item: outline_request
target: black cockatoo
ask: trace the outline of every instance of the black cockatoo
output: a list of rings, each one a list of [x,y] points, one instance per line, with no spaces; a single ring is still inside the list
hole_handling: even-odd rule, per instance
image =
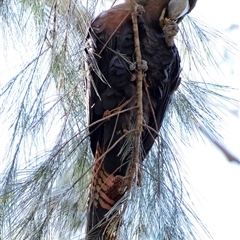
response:
[[[144,160],[151,148],[159,131],[167,108],[174,92],[180,84],[180,58],[173,40],[178,31],[178,22],[195,7],[196,0],[171,0],[146,0],[141,2],[145,12],[137,16],[140,46],[143,65],[136,67],[133,27],[131,17],[130,6],[128,2],[113,7],[107,11],[102,12],[92,23],[86,41],[86,53],[87,59],[86,64],[88,73],[87,84],[90,141],[93,154],[95,158],[93,175],[89,195],[88,230],[88,239],[113,239],[108,232],[109,220],[106,215],[123,195],[128,183],[127,172],[131,158],[132,149],[130,132],[135,128],[136,112],[136,72],[141,67],[144,72],[145,79],[143,89],[143,129],[141,137],[141,157],[140,162]]]

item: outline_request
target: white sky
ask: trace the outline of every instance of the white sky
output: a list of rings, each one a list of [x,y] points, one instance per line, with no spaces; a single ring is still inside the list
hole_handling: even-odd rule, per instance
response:
[[[202,143],[196,142],[193,149],[185,149],[184,152],[186,156],[186,165],[188,166],[189,180],[194,189],[198,192],[198,196],[192,200],[196,203],[197,211],[210,232],[214,240],[240,240],[240,165],[233,164],[228,162],[221,153],[211,147],[206,140],[206,144]],[[238,24],[240,27],[239,6],[239,0],[224,1],[214,0],[199,0],[196,8],[192,13],[205,22],[224,32],[232,24]],[[240,156],[240,123],[238,117],[229,115],[225,117],[228,124],[225,131],[226,139],[225,143],[236,155]],[[226,70],[226,81],[231,82],[234,87],[239,86],[240,74],[239,65],[240,67],[239,55],[233,62],[231,67],[223,65],[223,69]],[[228,35],[234,41],[240,43],[240,29]],[[5,140],[2,134],[0,135],[1,141],[1,145],[4,146]],[[229,69],[234,69],[234,76]],[[2,155],[3,148],[1,147],[0,156]],[[1,62],[1,69],[4,63]],[[229,2],[229,5],[224,5]]]
[[[189,181],[191,184],[202,197],[198,196],[195,200],[198,211],[200,216],[210,232],[214,240],[240,240],[240,165],[233,164],[228,162],[221,153],[216,150],[211,148],[210,144],[205,144],[196,142],[193,149],[189,149],[185,152],[188,157],[186,163],[189,169]],[[240,27],[239,8],[239,1],[235,0],[226,1],[212,0],[199,0],[196,7],[193,12],[198,18],[222,31],[236,43],[240,44],[240,29],[231,33],[224,31],[233,24],[238,24]],[[225,131],[226,139],[225,143],[234,154],[240,157],[240,122],[238,117],[229,114],[225,116],[227,124]],[[228,85],[229,81],[235,87],[240,87],[240,73],[239,69],[240,63],[238,54],[230,67],[227,62],[222,64],[225,76],[224,80]],[[231,72],[232,68],[235,71],[234,76]],[[240,96],[239,91],[237,96]]]

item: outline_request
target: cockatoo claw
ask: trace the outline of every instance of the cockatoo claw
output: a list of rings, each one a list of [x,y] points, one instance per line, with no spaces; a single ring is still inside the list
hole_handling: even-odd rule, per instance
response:
[[[165,18],[164,20],[164,24],[162,28],[163,30],[164,36],[165,34],[165,40],[168,46],[173,46],[174,44],[174,38],[177,34],[179,30],[178,24],[173,21],[169,19]]]

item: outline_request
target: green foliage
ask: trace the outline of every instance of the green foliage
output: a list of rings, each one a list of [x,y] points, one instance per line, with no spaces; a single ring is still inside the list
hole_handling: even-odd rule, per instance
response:
[[[27,0],[18,1],[6,0],[0,5],[1,11],[5,52],[11,54],[11,59],[19,55],[21,60],[17,75],[1,82],[1,118],[7,128],[8,139],[4,163],[6,167],[1,176],[0,197],[0,239],[75,239],[84,239],[87,197],[93,159],[89,147],[85,108],[86,104],[85,99],[84,40],[90,20],[101,5],[100,1],[53,1]],[[147,160],[143,164],[143,188],[134,187],[126,198],[128,202],[118,239],[200,239],[199,234],[195,228],[197,224],[203,225],[188,203],[188,193],[185,187],[181,167],[181,158],[177,152],[180,142],[189,145],[192,137],[201,136],[195,123],[201,123],[211,132],[218,137],[221,120],[210,103],[213,99],[219,101],[235,101],[225,96],[226,87],[213,83],[210,73],[213,69],[219,72],[216,54],[214,43],[220,34],[202,25],[197,20],[189,18],[183,22],[181,35],[178,42],[184,68],[182,75],[182,85],[176,93],[166,115],[161,133]],[[14,53],[8,52],[14,45]],[[223,39],[223,46],[227,42]]]

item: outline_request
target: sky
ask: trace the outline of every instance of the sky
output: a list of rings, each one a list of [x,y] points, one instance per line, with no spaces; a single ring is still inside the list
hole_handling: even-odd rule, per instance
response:
[[[193,142],[193,147],[184,149],[185,161],[189,178],[188,179],[192,187],[192,199],[197,209],[197,212],[211,234],[214,240],[240,240],[240,165],[229,163],[225,157],[206,140],[205,143],[199,142]],[[222,31],[231,39],[235,42],[240,44],[240,28],[230,31],[229,27],[234,24],[240,26],[239,9],[239,4],[238,0],[231,0],[227,2],[231,3],[227,6],[225,1],[210,0],[199,0],[192,14],[203,21]],[[223,113],[223,117],[226,122],[224,133],[225,138],[224,142],[227,146],[235,155],[240,156],[240,122],[238,116],[227,113]],[[240,83],[240,58],[239,55],[232,58],[230,67],[228,62],[220,63],[225,76],[220,80],[224,83],[226,81],[234,87],[238,88]],[[2,147],[5,143],[5,137],[0,135]],[[9,69],[14,68],[14,61],[6,67]],[[235,97],[239,97],[240,93],[234,93]],[[6,63],[0,62],[1,67]],[[17,62],[22,61],[18,59],[13,60]],[[1,149],[0,158],[3,153]]]
[[[212,148],[211,144],[206,140],[205,143],[195,142],[193,148],[189,148],[184,151],[186,158],[186,164],[188,168],[189,181],[195,190],[196,194],[193,200],[200,217],[210,232],[214,240],[240,240],[240,165],[228,162],[221,152],[216,149]],[[239,5],[239,1],[235,0],[228,1],[206,0],[199,0],[195,9],[193,10],[192,15],[211,25],[221,31],[236,43],[240,44],[240,30]],[[233,115],[229,113],[223,113],[222,116],[226,122],[224,132],[225,139],[224,143],[236,156],[240,157],[240,126],[239,115]],[[240,85],[240,72],[239,68],[240,64],[239,52],[231,61],[220,63],[225,76],[220,80],[224,83],[228,83],[237,89]],[[234,24],[239,26],[234,31],[228,31],[229,27]],[[239,100],[240,92],[233,93]],[[237,48],[240,49],[238,44]]]

